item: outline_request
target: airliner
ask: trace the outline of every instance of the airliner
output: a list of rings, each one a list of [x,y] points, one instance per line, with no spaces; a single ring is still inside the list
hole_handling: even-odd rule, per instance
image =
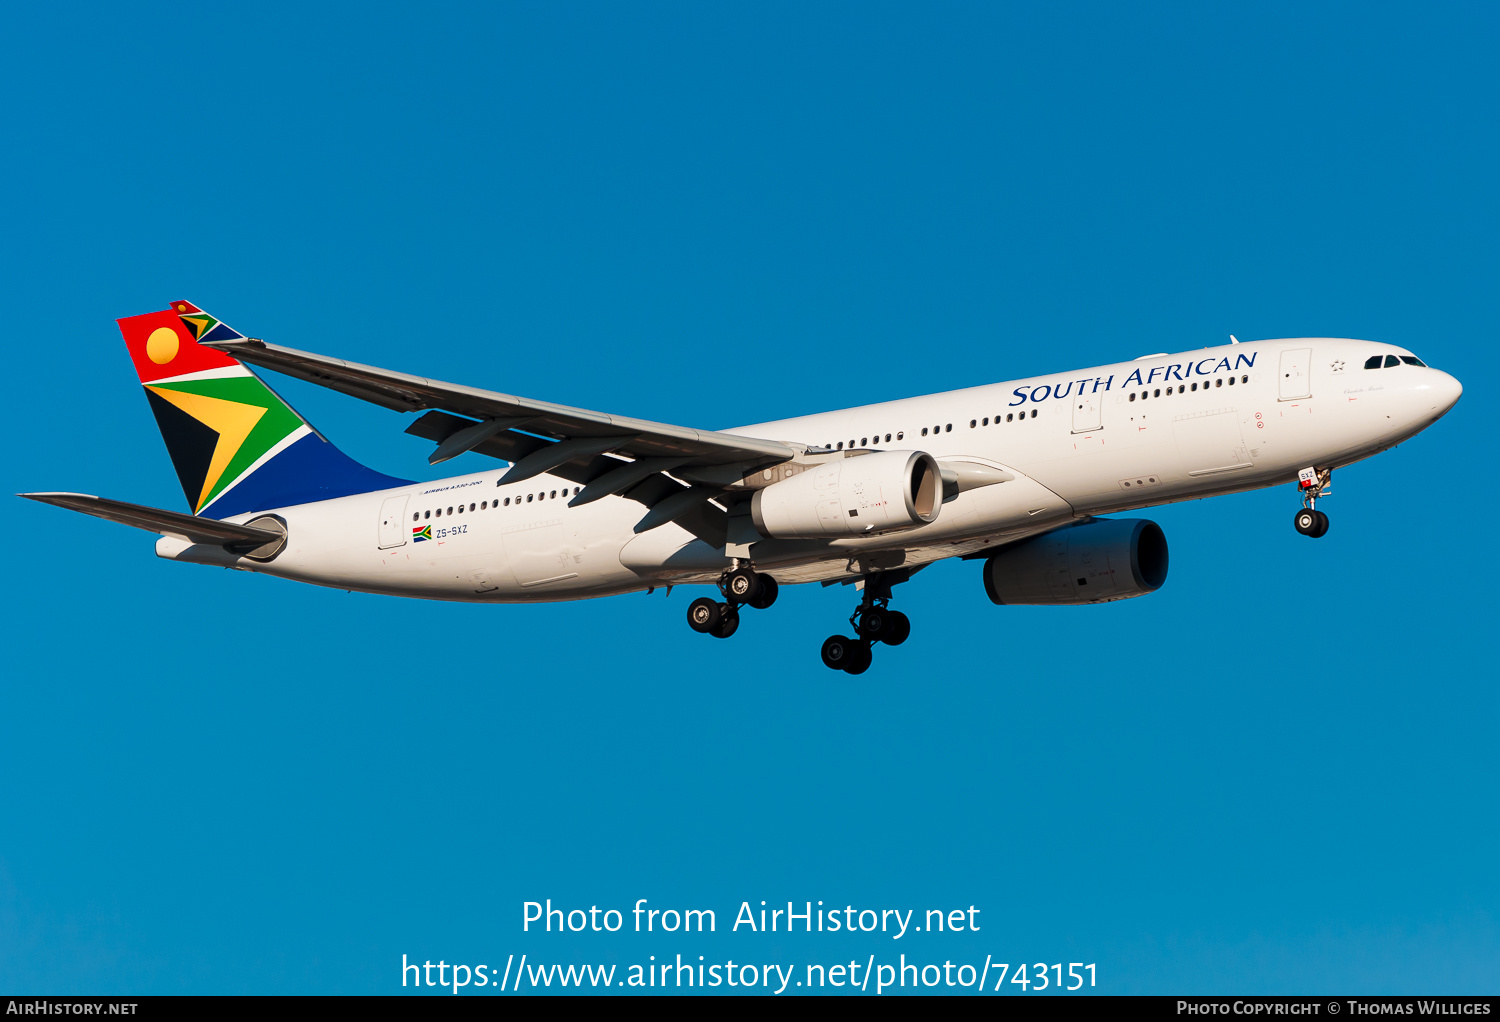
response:
[[[831,635],[820,652],[826,666],[857,675],[870,668],[875,645],[901,645],[911,621],[890,606],[893,587],[946,557],[979,560],[986,595],[996,605],[1079,605],[1137,597],[1160,589],[1168,575],[1168,544],[1156,522],[1118,515],[1157,505],[1295,483],[1300,499],[1293,527],[1310,538],[1325,536],[1332,472],[1402,443],[1442,417],[1461,397],[1461,383],[1401,347],[1362,340],[1318,337],[1249,341],[892,401],[717,431],[663,424],[437,381],[280,346],[241,334],[191,303],[179,300],[165,310],[117,321],[186,496],[188,514],[77,493],[28,493],[21,496],[157,533],[157,556],[373,594],[496,604],[572,600],[691,585],[717,587],[686,608],[690,628],[724,640],[737,632],[743,608],[770,609],[782,584],[852,585],[858,596],[848,635]],[[472,451],[497,460],[492,470],[421,483],[383,475],[344,455],[264,383],[255,368],[291,376],[416,417],[405,431],[433,443],[432,466]]]

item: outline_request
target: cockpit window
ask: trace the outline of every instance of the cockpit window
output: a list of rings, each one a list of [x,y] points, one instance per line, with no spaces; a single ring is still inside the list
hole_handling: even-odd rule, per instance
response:
[[[1383,356],[1376,355],[1369,358],[1364,365],[1365,369],[1377,369],[1382,367]]]
[[[1384,367],[1392,367],[1400,365],[1400,360],[1397,356],[1391,355],[1385,355]]]
[[[1419,359],[1413,356],[1400,356],[1401,361],[1409,365],[1420,367],[1426,367],[1424,363]]]

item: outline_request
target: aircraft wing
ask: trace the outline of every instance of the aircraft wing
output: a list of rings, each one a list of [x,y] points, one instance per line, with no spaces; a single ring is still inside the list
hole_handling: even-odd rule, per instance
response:
[[[637,532],[674,521],[714,546],[722,546],[728,525],[725,511],[710,502],[724,495],[723,482],[769,465],[784,462],[807,450],[807,446],[672,425],[593,411],[423,378],[267,343],[257,338],[199,342],[250,364],[311,382],[397,411],[427,411],[406,432],[438,443],[428,462],[434,465],[471,450],[513,463],[500,481],[511,484],[547,472],[584,486],[569,502],[574,506],[617,493],[649,508]]]
[[[284,539],[281,533],[79,493],[19,493],[24,498],[73,510],[161,535],[180,538],[193,543],[226,547],[237,552],[246,552]]]
[[[672,425],[593,411],[423,378],[275,345],[253,338],[205,343],[242,361],[289,375],[399,411],[435,410],[444,414],[424,416],[407,431],[441,444],[429,460],[434,464],[472,449],[515,463],[518,470],[530,456],[547,449],[545,456],[532,459],[532,467],[546,460],[554,463],[513,475],[514,479],[549,471],[569,478],[568,465],[587,482],[592,473],[578,470],[607,451],[633,459],[669,459],[677,465],[726,465],[744,462],[754,466],[787,461],[805,448],[798,445]]]

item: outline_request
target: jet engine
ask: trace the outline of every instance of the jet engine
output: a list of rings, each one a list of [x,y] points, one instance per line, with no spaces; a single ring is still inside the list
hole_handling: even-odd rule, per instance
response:
[[[936,458],[924,452],[889,451],[830,460],[755,492],[751,504],[752,521],[762,536],[787,539],[859,536],[929,524],[937,519],[943,501],[943,482]]]
[[[1168,573],[1168,549],[1163,530],[1153,521],[1136,519],[1093,519],[1036,536],[1002,548],[986,561],[983,574],[987,594],[994,604],[1066,605],[1108,602],[1143,595],[1162,587]]]

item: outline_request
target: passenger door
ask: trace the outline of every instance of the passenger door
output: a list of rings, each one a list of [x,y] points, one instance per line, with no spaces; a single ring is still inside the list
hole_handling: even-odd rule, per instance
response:
[[[1283,351],[1280,358],[1279,387],[1279,400],[1284,401],[1305,399],[1311,397],[1310,362],[1312,351],[1309,347]]]
[[[1102,403],[1095,394],[1078,394],[1074,400],[1072,433],[1079,433],[1096,431],[1101,428]]]
[[[386,498],[382,504],[378,534],[378,546],[381,550],[398,548],[408,543],[405,524],[405,509],[410,495],[403,495]]]

